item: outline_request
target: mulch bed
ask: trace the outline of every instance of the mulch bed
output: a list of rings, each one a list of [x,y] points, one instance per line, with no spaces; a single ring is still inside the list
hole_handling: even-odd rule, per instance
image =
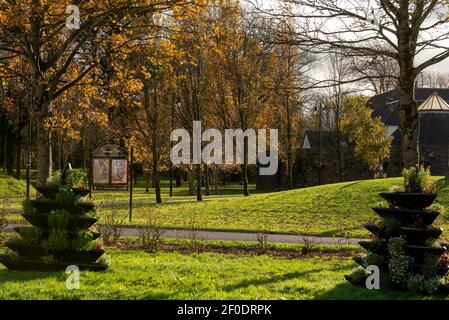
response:
[[[268,256],[290,259],[296,259],[316,257],[319,258],[330,258],[352,259],[353,255],[358,251],[349,249],[333,250],[318,249],[311,247],[307,252],[299,250],[293,250],[274,248],[263,249],[256,247],[244,247],[246,248],[227,246],[211,246],[204,243],[193,243],[185,241],[180,241],[177,243],[161,244],[157,252],[179,252],[183,254],[214,253],[236,255],[270,255]],[[127,250],[143,250],[147,251],[140,243],[133,241],[121,241],[110,247]]]

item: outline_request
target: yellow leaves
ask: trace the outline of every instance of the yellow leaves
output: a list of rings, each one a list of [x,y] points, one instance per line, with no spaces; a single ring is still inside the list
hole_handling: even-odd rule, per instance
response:
[[[351,142],[355,144],[355,155],[371,168],[373,172],[377,171],[381,163],[389,156],[392,137],[387,137],[387,130],[385,126],[379,118],[373,119],[371,116],[371,109],[366,106],[366,99],[362,96],[350,96],[345,98],[342,103],[343,118],[341,122],[342,129],[348,136]]]

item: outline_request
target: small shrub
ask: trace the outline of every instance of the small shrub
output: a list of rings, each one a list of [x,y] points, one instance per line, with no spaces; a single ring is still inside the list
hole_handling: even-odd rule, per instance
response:
[[[431,178],[430,168],[424,168],[424,166],[415,166],[417,167],[412,167],[408,169],[405,168],[402,173],[404,178],[404,186],[406,192],[415,193],[429,192],[431,187],[430,176]]]
[[[57,261],[53,255],[47,255],[49,256],[45,256],[41,257],[41,260],[44,264],[49,265],[57,262]]]
[[[407,282],[407,287],[410,291],[415,292],[419,292],[431,295],[437,292],[441,282],[439,278],[438,277],[426,278],[422,275],[418,274],[414,274],[409,277],[409,278]]]
[[[160,220],[158,215],[150,209],[151,210],[148,215],[146,222],[140,227],[139,232],[142,244],[143,249],[150,253],[154,253],[158,251],[161,244],[162,240],[161,238],[164,232],[162,228],[162,224]]]
[[[18,231],[22,238],[27,243],[31,245],[37,245],[39,244],[42,237],[42,231],[39,229],[35,227],[20,227]]]
[[[402,237],[391,238],[388,245],[388,249],[390,256],[388,267],[389,271],[389,277],[391,282],[399,286],[405,286],[409,276],[409,272],[411,267],[414,259],[404,254],[404,250],[406,242]]]
[[[50,232],[48,240],[45,242],[45,246],[48,250],[53,251],[59,251],[67,249],[69,246],[69,242],[67,236],[67,231],[62,229],[52,229]]]
[[[400,224],[400,223],[397,219],[389,217],[379,220],[377,223],[378,226],[381,227],[386,234],[391,234]]]
[[[5,254],[9,259],[13,261],[17,261],[19,258],[20,257],[18,253],[17,252],[12,250],[8,248],[7,247],[4,254]]]
[[[63,210],[53,210],[48,216],[48,223],[49,221],[50,228],[57,229],[64,229],[68,224],[70,220],[70,215],[67,211]]]
[[[97,227],[102,236],[103,241],[107,245],[112,245],[116,244],[119,240],[121,236],[122,232],[120,226],[124,224],[125,217],[120,217],[118,210],[116,208],[112,208],[104,211],[102,215],[103,217],[102,223]]]
[[[199,231],[197,227],[197,213],[193,212],[193,213],[186,216],[185,215],[185,220],[183,221],[184,225],[184,234],[183,238],[184,238],[183,244],[187,246],[189,249],[193,249],[196,250],[199,246],[200,239],[199,235]]]
[[[97,263],[101,264],[107,267],[110,267],[112,262],[111,263],[111,258],[108,254],[104,254],[98,259]]]
[[[71,245],[72,249],[79,251],[90,250],[93,244],[93,236],[90,232],[86,231],[80,231],[77,235],[77,236],[73,241],[72,239]]]
[[[81,169],[72,169],[66,171],[66,185],[71,188],[85,188],[86,186],[86,181],[87,175],[85,171]]]
[[[398,255],[391,257],[388,267],[390,272],[389,271],[389,275],[391,282],[397,285],[403,285],[407,281],[409,274],[410,268],[413,262],[413,258],[402,254],[403,255]]]
[[[365,281],[366,281],[367,275],[366,271],[363,269],[358,269],[349,275],[345,276],[346,279],[353,284],[358,285],[364,285]]]
[[[76,198],[75,194],[74,193],[71,189],[64,188],[60,188],[60,189],[56,196],[56,201],[57,201],[65,206],[70,208],[75,206]]]
[[[31,215],[35,213],[35,209],[30,199],[25,199],[22,203],[23,212],[26,214],[27,214]]]
[[[403,255],[406,242],[402,237],[391,238],[388,244],[388,250],[391,256],[394,256]]]
[[[46,182],[46,186],[51,186],[49,187],[55,186],[59,186],[61,183],[61,172],[60,170],[56,170],[55,172],[54,170],[51,176],[47,178]]]
[[[372,265],[379,266],[384,262],[384,257],[380,255],[374,254],[376,253],[369,252],[369,253],[365,255],[362,259],[363,264],[365,267],[368,266]]]

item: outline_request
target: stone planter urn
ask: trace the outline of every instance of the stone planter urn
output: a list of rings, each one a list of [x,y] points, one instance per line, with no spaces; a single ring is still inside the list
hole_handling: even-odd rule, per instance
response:
[[[432,294],[438,291],[447,291],[446,285],[442,285],[439,280],[449,271],[445,246],[437,242],[444,230],[434,225],[435,220],[441,213],[437,211],[429,209],[438,194],[432,193],[413,193],[395,192],[393,193],[383,193],[379,195],[388,202],[390,208],[372,208],[381,219],[376,223],[369,223],[364,226],[372,235],[372,239],[368,241],[362,241],[358,243],[367,251],[367,255],[355,257],[354,261],[364,269],[371,265],[379,267],[382,285],[390,285],[395,289]],[[365,286],[366,279],[370,274],[359,271],[345,277],[352,284]],[[396,242],[402,245],[394,247]],[[398,272],[398,265],[402,271]]]
[[[95,241],[101,236],[91,227],[99,220],[92,214],[96,209],[93,203],[81,201],[81,197],[86,195],[89,190],[71,188],[55,187],[36,187],[42,196],[34,200],[25,200],[23,217],[28,221],[31,226],[14,228],[20,237],[5,244],[10,250],[9,254],[1,255],[0,262],[10,270],[21,271],[65,271],[68,265],[75,265],[81,270],[87,270],[98,271],[107,269],[109,263],[100,257],[105,253],[100,242]]]

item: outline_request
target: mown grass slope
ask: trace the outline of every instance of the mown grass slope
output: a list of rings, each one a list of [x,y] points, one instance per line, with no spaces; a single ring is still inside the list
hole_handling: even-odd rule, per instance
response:
[[[235,198],[213,199],[199,203],[195,201],[187,201],[157,205],[138,206],[134,211],[132,224],[144,224],[149,213],[155,214],[163,225],[175,227],[187,227],[193,225],[199,228],[209,228],[243,230],[265,230],[275,232],[286,232],[303,233],[327,236],[365,236],[369,234],[364,229],[362,225],[378,218],[371,209],[382,200],[378,194],[389,189],[392,185],[401,185],[403,178],[393,178],[341,183],[283,192],[255,195],[245,198]],[[449,184],[440,178],[434,177],[436,181],[440,180],[441,185],[437,201],[449,209]],[[449,226],[449,216],[444,213],[437,221],[438,225]],[[127,223],[128,210],[124,207],[114,208],[119,211],[125,223]],[[101,209],[100,213],[104,210],[112,209]]]
[[[25,195],[26,193],[26,182],[24,179],[20,180],[16,179],[13,177],[7,175],[1,174],[0,175],[0,196],[4,196]],[[31,186],[31,192],[35,192],[33,188]]]

